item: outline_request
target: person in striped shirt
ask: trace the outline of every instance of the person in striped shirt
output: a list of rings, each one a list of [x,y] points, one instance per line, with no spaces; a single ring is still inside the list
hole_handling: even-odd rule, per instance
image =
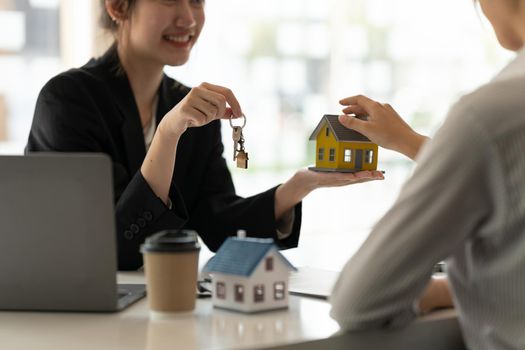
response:
[[[368,121],[359,120],[348,115],[339,117],[343,124],[364,134],[375,142],[400,151],[419,162],[414,173],[404,186],[395,204],[375,226],[363,245],[344,267],[333,289],[331,297],[331,314],[344,330],[404,326],[418,315],[437,307],[455,305],[466,346],[471,349],[525,349],[525,227],[525,0],[479,0],[480,8],[493,27],[499,42],[505,48],[517,52],[516,57],[493,80],[461,98],[451,109],[442,127],[430,141],[414,132],[399,116],[391,106],[382,104],[364,96],[352,96],[341,101],[345,106],[344,113],[369,115]],[[447,279],[432,278],[433,265],[442,260],[447,261]]]

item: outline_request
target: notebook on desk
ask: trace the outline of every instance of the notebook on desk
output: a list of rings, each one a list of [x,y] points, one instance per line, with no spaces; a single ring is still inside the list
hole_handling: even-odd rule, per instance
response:
[[[339,272],[330,270],[321,269],[305,266],[303,267],[299,267],[297,271],[291,273],[289,281],[289,294],[298,295],[318,298],[327,300],[331,292],[332,288],[336,281],[339,274]]]
[[[0,310],[83,311],[117,311],[145,296],[145,285],[116,285],[117,262],[116,253],[116,241],[111,162],[107,156],[91,154],[38,154],[27,156],[0,156]]]
[[[323,299],[328,299],[340,273],[339,271],[321,269],[312,267],[304,266],[305,267],[300,267],[295,271],[290,273],[289,286],[289,294],[318,298]],[[433,275],[436,277],[446,277],[446,269],[442,261],[435,266]]]

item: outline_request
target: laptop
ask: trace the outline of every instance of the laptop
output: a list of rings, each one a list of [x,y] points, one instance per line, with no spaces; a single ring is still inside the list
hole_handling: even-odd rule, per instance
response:
[[[0,310],[111,312],[120,310],[143,297],[145,293],[145,285],[117,285],[116,279],[117,265],[116,230],[112,178],[112,163],[106,155],[90,154],[39,153],[26,156],[0,156]]]

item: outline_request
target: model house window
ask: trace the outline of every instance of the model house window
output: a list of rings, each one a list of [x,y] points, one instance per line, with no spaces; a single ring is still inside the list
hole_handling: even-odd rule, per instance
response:
[[[328,137],[330,133],[330,131],[329,127],[327,127],[325,133],[326,137]]]
[[[226,297],[226,287],[224,282],[217,282],[216,289],[216,295],[218,299],[225,299]]]
[[[374,154],[373,150],[366,150],[365,153],[365,163],[372,164],[374,160]]]
[[[329,155],[329,161],[333,162],[334,160],[335,162],[335,150],[334,148],[330,148]]]
[[[350,163],[351,161],[352,163],[352,150],[350,149],[345,149],[344,152],[344,162]]]
[[[264,300],[264,285],[260,284],[254,286],[254,302],[263,302]]]
[[[265,261],[266,265],[266,271],[273,271],[273,257],[267,257]]]
[[[237,302],[242,303],[244,300],[244,286],[239,284],[237,284],[234,286],[235,300]]]
[[[318,153],[318,160],[322,161],[323,159],[324,161],[324,148],[319,148]]]
[[[284,299],[285,295],[285,286],[284,282],[277,282],[275,283],[274,284],[274,299],[276,300],[280,300]]]

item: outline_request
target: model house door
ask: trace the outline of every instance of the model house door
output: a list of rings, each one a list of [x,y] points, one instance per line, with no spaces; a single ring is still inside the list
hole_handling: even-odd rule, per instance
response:
[[[359,169],[359,170],[363,168],[363,150],[355,150],[355,169]]]

